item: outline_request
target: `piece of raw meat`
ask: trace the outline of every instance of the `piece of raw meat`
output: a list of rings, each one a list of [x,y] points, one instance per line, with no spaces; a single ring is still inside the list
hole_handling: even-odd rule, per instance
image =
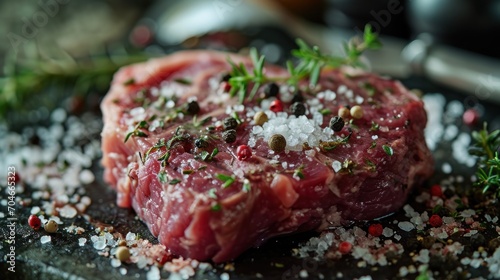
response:
[[[247,57],[212,51],[185,51],[123,68],[115,76],[110,90],[101,105],[105,124],[102,134],[103,165],[105,169],[105,179],[117,192],[118,206],[132,207],[161,243],[165,245],[171,254],[202,260],[227,261],[235,258],[244,251],[275,236],[315,229],[319,230],[340,225],[345,221],[372,219],[389,214],[402,206],[413,187],[428,178],[433,171],[433,160],[425,143],[423,131],[427,122],[422,101],[397,81],[349,68],[322,71],[317,87],[297,93],[292,86],[282,83],[261,85],[253,101],[240,104],[237,97],[230,98],[226,74],[230,72],[229,57],[236,63],[243,63],[251,71],[252,64]],[[345,126],[330,128],[330,122],[342,106],[346,111],[357,105],[363,111],[360,118],[344,115]],[[288,76],[288,72],[278,66],[266,65],[264,72],[269,79]],[[270,149],[268,141],[275,133],[284,136],[286,143],[285,151],[279,152],[280,141],[272,143],[276,151]],[[262,126],[255,125],[254,114],[263,111],[269,119]],[[241,144],[249,154],[236,151]],[[307,81],[302,81],[300,87],[307,89]],[[236,116],[237,122],[225,119]]]

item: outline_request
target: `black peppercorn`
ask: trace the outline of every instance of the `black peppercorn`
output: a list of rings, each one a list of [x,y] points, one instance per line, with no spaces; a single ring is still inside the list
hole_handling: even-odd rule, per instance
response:
[[[222,135],[223,140],[227,143],[232,143],[236,141],[236,130],[232,129],[230,129],[223,132]]]
[[[334,131],[336,132],[341,131],[345,124],[344,120],[340,117],[338,116],[334,116],[330,121],[330,128]]]
[[[205,139],[198,138],[200,139],[196,139],[194,143],[197,148],[206,148],[208,145],[207,141],[203,140]]]
[[[306,111],[305,105],[303,103],[299,102],[296,102],[291,105],[291,113],[297,117],[302,116],[300,115],[305,115]]]
[[[278,95],[279,91],[279,86],[277,84],[273,83],[269,84],[268,84],[264,90],[264,91],[266,98],[272,97],[276,97]]]
[[[301,91],[296,91],[293,96],[291,102],[293,103],[298,102],[302,102],[304,101],[304,97],[302,95]]]
[[[230,74],[226,74],[221,78],[221,82],[228,82],[231,77],[231,76]]]
[[[194,101],[190,101],[187,105],[187,107],[186,111],[190,114],[194,115],[198,113],[200,110],[200,108],[198,102],[193,100]]]
[[[235,129],[238,125],[238,123],[236,119],[232,117],[228,117],[223,120],[223,124],[224,130]]]

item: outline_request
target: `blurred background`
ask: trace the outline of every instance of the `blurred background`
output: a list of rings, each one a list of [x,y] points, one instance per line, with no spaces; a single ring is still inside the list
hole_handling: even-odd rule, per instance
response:
[[[464,94],[465,102],[474,107],[479,102],[491,103],[500,101],[500,49],[495,42],[500,30],[500,0],[285,0],[189,0],[185,1],[135,0],[42,0],[38,1],[20,0],[0,1],[0,67],[0,110],[9,123],[23,121],[27,117],[31,121],[44,118],[52,107],[62,104],[69,109],[77,112],[86,108],[97,108],[101,97],[106,91],[113,73],[121,66],[181,49],[206,48],[245,52],[250,47],[257,47],[271,63],[281,63],[290,58],[289,51],[295,47],[295,38],[299,37],[318,46],[325,52],[342,52],[342,44],[355,35],[360,35],[365,25],[370,24],[380,35],[385,48],[377,53],[366,53],[373,71],[403,80],[410,87],[423,88],[435,85]]]

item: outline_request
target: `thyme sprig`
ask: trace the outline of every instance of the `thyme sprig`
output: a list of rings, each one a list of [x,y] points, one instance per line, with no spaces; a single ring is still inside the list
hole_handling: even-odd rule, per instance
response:
[[[484,123],[483,130],[472,132],[472,137],[475,142],[469,149],[469,153],[479,157],[478,171],[476,172],[477,180],[474,185],[482,188],[483,193],[487,193],[488,191],[492,191],[494,196],[500,197],[500,160],[498,152],[500,145],[500,130],[496,130],[489,133],[487,127],[487,123]]]
[[[249,71],[243,63],[237,64],[233,62],[229,57],[228,60],[232,68],[230,75],[229,83],[231,86],[230,94],[232,97],[238,95],[239,101],[242,102],[246,99],[252,100],[261,85],[268,82],[281,81],[297,87],[299,81],[305,78],[309,78],[309,84],[313,87],[317,84],[322,68],[326,67],[337,68],[343,65],[358,67],[364,66],[360,59],[364,51],[371,49],[377,49],[381,47],[381,44],[376,33],[373,33],[370,25],[366,25],[362,39],[356,37],[344,44],[345,56],[335,56],[322,53],[317,46],[310,46],[304,41],[298,38],[296,41],[298,49],[292,50],[292,55],[299,60],[296,65],[291,61],[287,61],[287,69],[290,75],[286,77],[267,77],[264,73],[265,55],[259,55],[255,48],[250,49],[250,55],[253,66],[253,71]],[[248,90],[250,92],[247,97]]]

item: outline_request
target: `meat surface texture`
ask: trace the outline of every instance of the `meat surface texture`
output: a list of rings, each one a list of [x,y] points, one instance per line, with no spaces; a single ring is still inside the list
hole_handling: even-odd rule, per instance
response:
[[[285,83],[276,82],[280,90],[276,98],[265,94],[269,84],[262,85],[253,99],[240,104],[237,97],[230,97],[224,77],[231,69],[227,58],[253,69],[248,57],[212,51],[185,51],[123,68],[115,75],[111,88],[101,104],[104,120],[102,136],[103,163],[106,180],[117,192],[117,204],[122,207],[131,207],[172,255],[217,262],[232,260],[250,247],[258,246],[271,237],[309,230],[325,230],[355,220],[367,220],[390,214],[402,206],[413,187],[427,179],[433,171],[433,161],[422,134],[427,121],[422,101],[397,81],[351,68],[323,70],[316,88],[311,89],[305,80],[300,83],[301,93]],[[344,115],[345,124],[339,132],[330,129],[330,121],[342,107],[347,108],[359,105],[364,113],[359,119]],[[237,117],[236,140],[228,144],[223,120],[229,117]],[[268,141],[273,134],[282,134],[286,140],[286,149],[281,152],[271,151]],[[267,64],[264,75],[269,78],[287,77],[288,72],[280,67]],[[291,103],[301,100],[306,109],[305,115],[297,117],[290,110]],[[237,147],[246,145],[251,149],[252,155],[245,159],[238,158]],[[255,124],[254,115],[260,111],[267,113],[268,121],[260,126]],[[270,111],[271,101],[280,98],[283,112]]]

